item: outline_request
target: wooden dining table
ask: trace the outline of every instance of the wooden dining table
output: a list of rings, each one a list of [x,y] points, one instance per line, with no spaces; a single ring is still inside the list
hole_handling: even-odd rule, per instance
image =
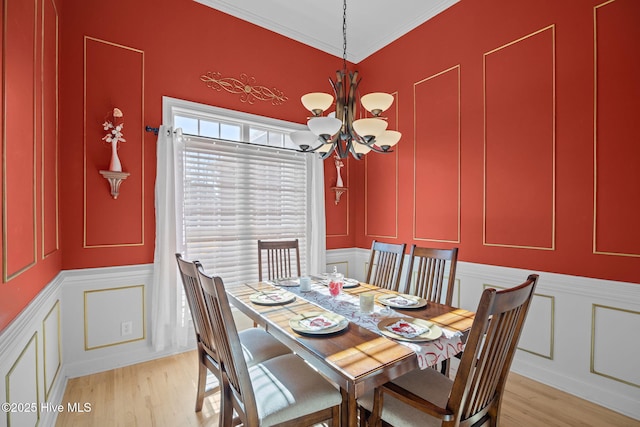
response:
[[[424,359],[418,364],[418,355],[415,350],[399,341],[384,336],[377,332],[350,321],[346,329],[336,333],[312,335],[298,333],[292,329],[289,322],[291,318],[299,314],[328,309],[319,304],[312,293],[325,293],[322,283],[314,282],[310,292],[301,292],[298,287],[282,287],[296,295],[295,300],[282,305],[265,305],[252,302],[251,295],[279,288],[272,282],[251,283],[225,286],[230,300],[235,307],[284,343],[324,375],[339,386],[343,395],[342,426],[357,426],[357,398],[378,386],[416,369],[424,368]],[[429,302],[425,307],[409,309],[394,308],[395,314],[410,318],[424,319],[450,331],[458,332],[455,351],[445,351],[454,340],[441,336],[436,347],[445,349],[441,353],[429,359],[432,364],[440,362],[443,357],[450,357],[460,350],[473,321],[473,313],[455,307]],[[372,293],[378,297],[396,292],[361,283],[355,287],[343,290],[344,295],[338,298],[356,297],[363,292]],[[373,316],[380,316],[378,308]]]

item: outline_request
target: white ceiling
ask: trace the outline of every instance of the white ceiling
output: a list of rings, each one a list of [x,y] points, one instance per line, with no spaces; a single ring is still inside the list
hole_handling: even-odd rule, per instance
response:
[[[341,0],[193,0],[288,37],[341,58],[343,54],[342,25],[343,4]],[[455,0],[348,0],[347,5],[347,60],[357,63],[459,1]]]

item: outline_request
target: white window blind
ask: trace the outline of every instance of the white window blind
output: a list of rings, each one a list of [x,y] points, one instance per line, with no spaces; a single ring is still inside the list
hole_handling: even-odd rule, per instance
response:
[[[208,273],[219,276],[228,284],[256,281],[258,276],[257,240],[299,239],[302,272],[306,271],[307,211],[308,201],[307,162],[304,154],[293,151],[193,136],[185,136],[182,148],[177,154],[181,170],[177,171],[176,181],[182,184],[183,199],[178,211],[178,226],[182,225],[182,243],[186,259],[199,259]]]

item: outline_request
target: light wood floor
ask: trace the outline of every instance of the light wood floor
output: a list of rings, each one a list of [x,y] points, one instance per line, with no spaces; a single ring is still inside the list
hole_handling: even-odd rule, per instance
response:
[[[218,393],[206,399],[202,412],[194,413],[197,372],[197,357],[194,351],[170,357],[69,380],[65,393],[63,405],[68,403],[91,404],[91,412],[77,413],[63,412],[58,416],[56,427],[114,427],[125,426],[140,427],[217,426]],[[607,409],[512,373],[509,377],[501,415],[501,427],[569,427],[582,426],[605,427],[622,426],[626,427],[640,426],[640,422],[611,411]]]

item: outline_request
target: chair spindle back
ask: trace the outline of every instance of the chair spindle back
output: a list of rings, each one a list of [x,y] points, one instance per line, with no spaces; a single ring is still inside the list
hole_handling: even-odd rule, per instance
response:
[[[404,256],[406,244],[395,244],[385,243],[374,240],[373,239],[367,274],[365,282],[371,284],[387,289],[398,291]]]
[[[293,240],[281,241],[272,241],[258,240],[258,257],[259,281],[263,280],[264,267],[266,267],[267,276],[266,280],[273,280],[278,278],[291,277],[296,277],[301,275],[299,246],[298,239]],[[296,257],[292,264],[292,256]],[[292,270],[295,265],[296,271]]]
[[[413,294],[429,301],[452,305],[453,293],[455,282],[455,275],[457,263],[458,248],[446,249],[440,249],[420,247],[413,245],[410,250],[409,266],[404,290],[409,291],[412,287],[412,281],[415,279],[414,289]],[[448,278],[445,294],[445,275],[447,272],[447,262],[449,263]]]

